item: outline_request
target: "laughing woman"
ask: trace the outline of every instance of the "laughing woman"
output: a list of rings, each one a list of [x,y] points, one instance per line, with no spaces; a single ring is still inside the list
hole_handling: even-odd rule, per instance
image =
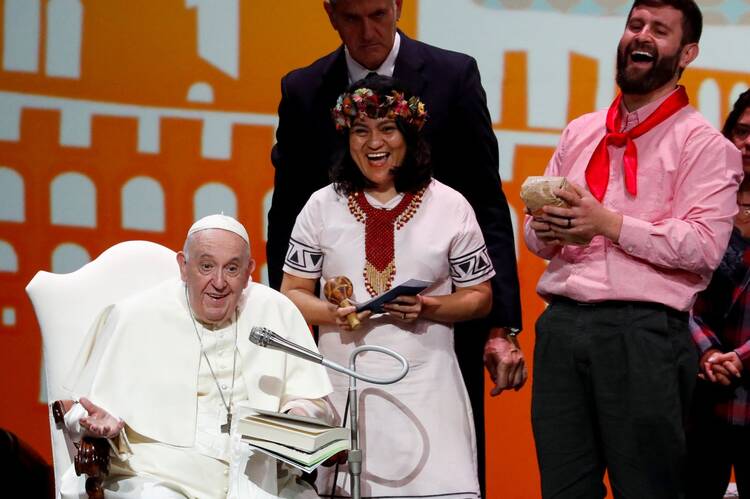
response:
[[[479,497],[474,434],[470,405],[453,349],[453,323],[487,315],[492,304],[489,280],[494,274],[481,232],[469,203],[457,192],[432,178],[428,150],[419,133],[428,115],[417,97],[407,97],[392,78],[376,77],[357,82],[340,97],[332,114],[342,134],[342,158],[331,170],[332,184],[314,193],[296,220],[284,269],[282,291],[298,306],[309,323],[320,326],[319,347],[323,356],[347,366],[350,352],[359,345],[372,344],[391,348],[408,358],[411,370],[401,382],[385,386],[359,383],[360,438],[363,450],[362,497]],[[317,282],[344,275],[350,278],[354,287],[353,301],[364,302],[411,278],[434,283],[421,296],[402,296],[386,305],[384,314],[373,316],[361,312],[362,326],[352,332],[344,318],[354,307],[338,307],[314,295]],[[357,358],[358,371],[386,377],[399,369],[395,360],[369,351]],[[334,391],[330,399],[341,418],[345,409],[349,379],[331,372]],[[331,470],[323,470],[318,480],[318,491],[325,496],[334,485]],[[335,487],[337,495],[350,493],[348,476],[341,472]]]

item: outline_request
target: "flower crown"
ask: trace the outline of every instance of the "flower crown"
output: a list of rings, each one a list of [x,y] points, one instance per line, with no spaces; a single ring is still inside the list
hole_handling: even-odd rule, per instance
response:
[[[424,124],[428,116],[423,102],[418,97],[413,96],[406,100],[403,93],[393,90],[389,95],[378,95],[368,88],[359,88],[351,93],[344,93],[339,96],[336,104],[332,111],[332,115],[338,132],[350,127],[358,117],[401,119],[408,125],[420,130]]]

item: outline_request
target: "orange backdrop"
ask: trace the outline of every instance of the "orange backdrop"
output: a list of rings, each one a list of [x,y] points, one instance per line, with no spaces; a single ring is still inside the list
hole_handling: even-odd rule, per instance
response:
[[[273,186],[273,171],[270,160],[280,79],[287,71],[307,64],[339,45],[318,1],[237,1],[239,48],[234,71],[221,56],[201,56],[201,44],[213,35],[197,36],[200,15],[209,16],[206,0],[22,0],[0,0],[0,21],[4,59],[0,74],[0,381],[3,408],[0,412],[0,426],[12,430],[47,457],[51,456],[46,402],[41,389],[41,338],[24,288],[38,270],[54,270],[53,256],[61,244],[72,243],[93,258],[109,246],[127,239],[149,239],[176,249],[182,244],[185,230],[193,222],[196,191],[214,182],[231,188],[237,200],[237,214],[250,230],[255,258],[264,263],[265,202]],[[486,402],[488,497],[531,499],[540,495],[530,420],[530,385]],[[502,109],[494,125],[498,131],[558,134],[561,128],[536,128],[527,122],[528,52],[512,49],[501,54],[505,70],[501,81],[488,83],[500,86]],[[125,229],[123,186],[134,177],[149,177],[163,192],[164,230]],[[78,173],[89,179],[95,188],[94,224],[56,223],[52,184],[65,173]],[[597,60],[571,52],[567,118],[595,109],[597,86],[612,84],[597,81]],[[530,365],[533,348],[533,322],[545,306],[533,290],[546,264],[526,251],[521,243],[518,257],[526,331],[520,339]],[[553,144],[533,145],[515,144],[511,179],[503,184],[516,219],[521,221],[523,208],[517,194],[524,177],[541,174],[553,150]],[[58,9],[75,14],[77,4],[81,10],[79,60],[59,59],[78,70],[64,76],[54,69],[59,56],[52,38],[60,21]],[[690,69],[683,79],[693,99],[706,78],[716,83],[722,116],[738,83],[748,86],[748,70]],[[37,46],[15,28],[14,16],[29,15],[28,4],[36,4]],[[409,36],[419,37],[419,2],[406,0],[400,26]],[[225,149],[204,143],[208,128],[218,123],[227,140]],[[211,88],[211,98],[188,98],[191,88],[199,82]],[[20,198],[21,216],[1,216],[11,212]],[[15,63],[9,47],[21,54]],[[221,0],[231,7],[235,0]],[[263,279],[260,269],[254,279]]]

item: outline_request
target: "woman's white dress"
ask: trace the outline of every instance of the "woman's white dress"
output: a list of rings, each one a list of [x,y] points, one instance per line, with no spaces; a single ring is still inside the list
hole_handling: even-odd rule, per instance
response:
[[[362,477],[362,497],[408,497],[455,498],[478,497],[476,443],[470,404],[455,355],[452,325],[425,320],[407,323],[385,314],[367,319],[356,332],[340,332],[333,326],[320,326],[319,349],[326,358],[348,367],[351,349],[364,344],[380,345],[393,349],[408,358],[410,369],[404,380],[391,385],[374,385],[358,381],[360,441],[364,454]],[[454,287],[475,285],[491,278],[494,271],[472,208],[458,192],[433,179],[423,194],[421,204],[411,219],[395,232],[394,244],[396,270],[393,287],[412,278],[435,283],[424,294],[449,295]],[[330,185],[313,194],[297,218],[284,266],[284,272],[300,277],[325,280],[337,276],[347,276],[354,284],[353,302],[362,302],[371,298],[365,287],[363,272],[365,260],[365,225],[350,212],[346,197],[338,195]],[[398,371],[399,365],[394,359],[374,352],[366,352],[357,356],[357,371],[383,377]],[[339,417],[343,418],[348,390],[348,377],[330,371],[334,391],[330,398]],[[319,468],[318,491],[321,496],[329,495],[333,480],[331,468]],[[336,496],[349,496],[347,466],[339,469]],[[401,194],[384,205],[367,195],[368,202],[375,208],[390,209],[402,201]]]

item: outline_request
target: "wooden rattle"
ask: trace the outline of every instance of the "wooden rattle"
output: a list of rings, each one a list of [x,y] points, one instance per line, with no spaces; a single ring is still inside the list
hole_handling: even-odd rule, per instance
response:
[[[325,283],[324,290],[324,294],[328,301],[341,307],[348,307],[353,305],[349,299],[352,295],[353,291],[353,286],[350,280],[344,276],[338,276],[330,279]],[[345,316],[352,330],[357,329],[361,323],[357,316],[356,312],[352,312]]]

